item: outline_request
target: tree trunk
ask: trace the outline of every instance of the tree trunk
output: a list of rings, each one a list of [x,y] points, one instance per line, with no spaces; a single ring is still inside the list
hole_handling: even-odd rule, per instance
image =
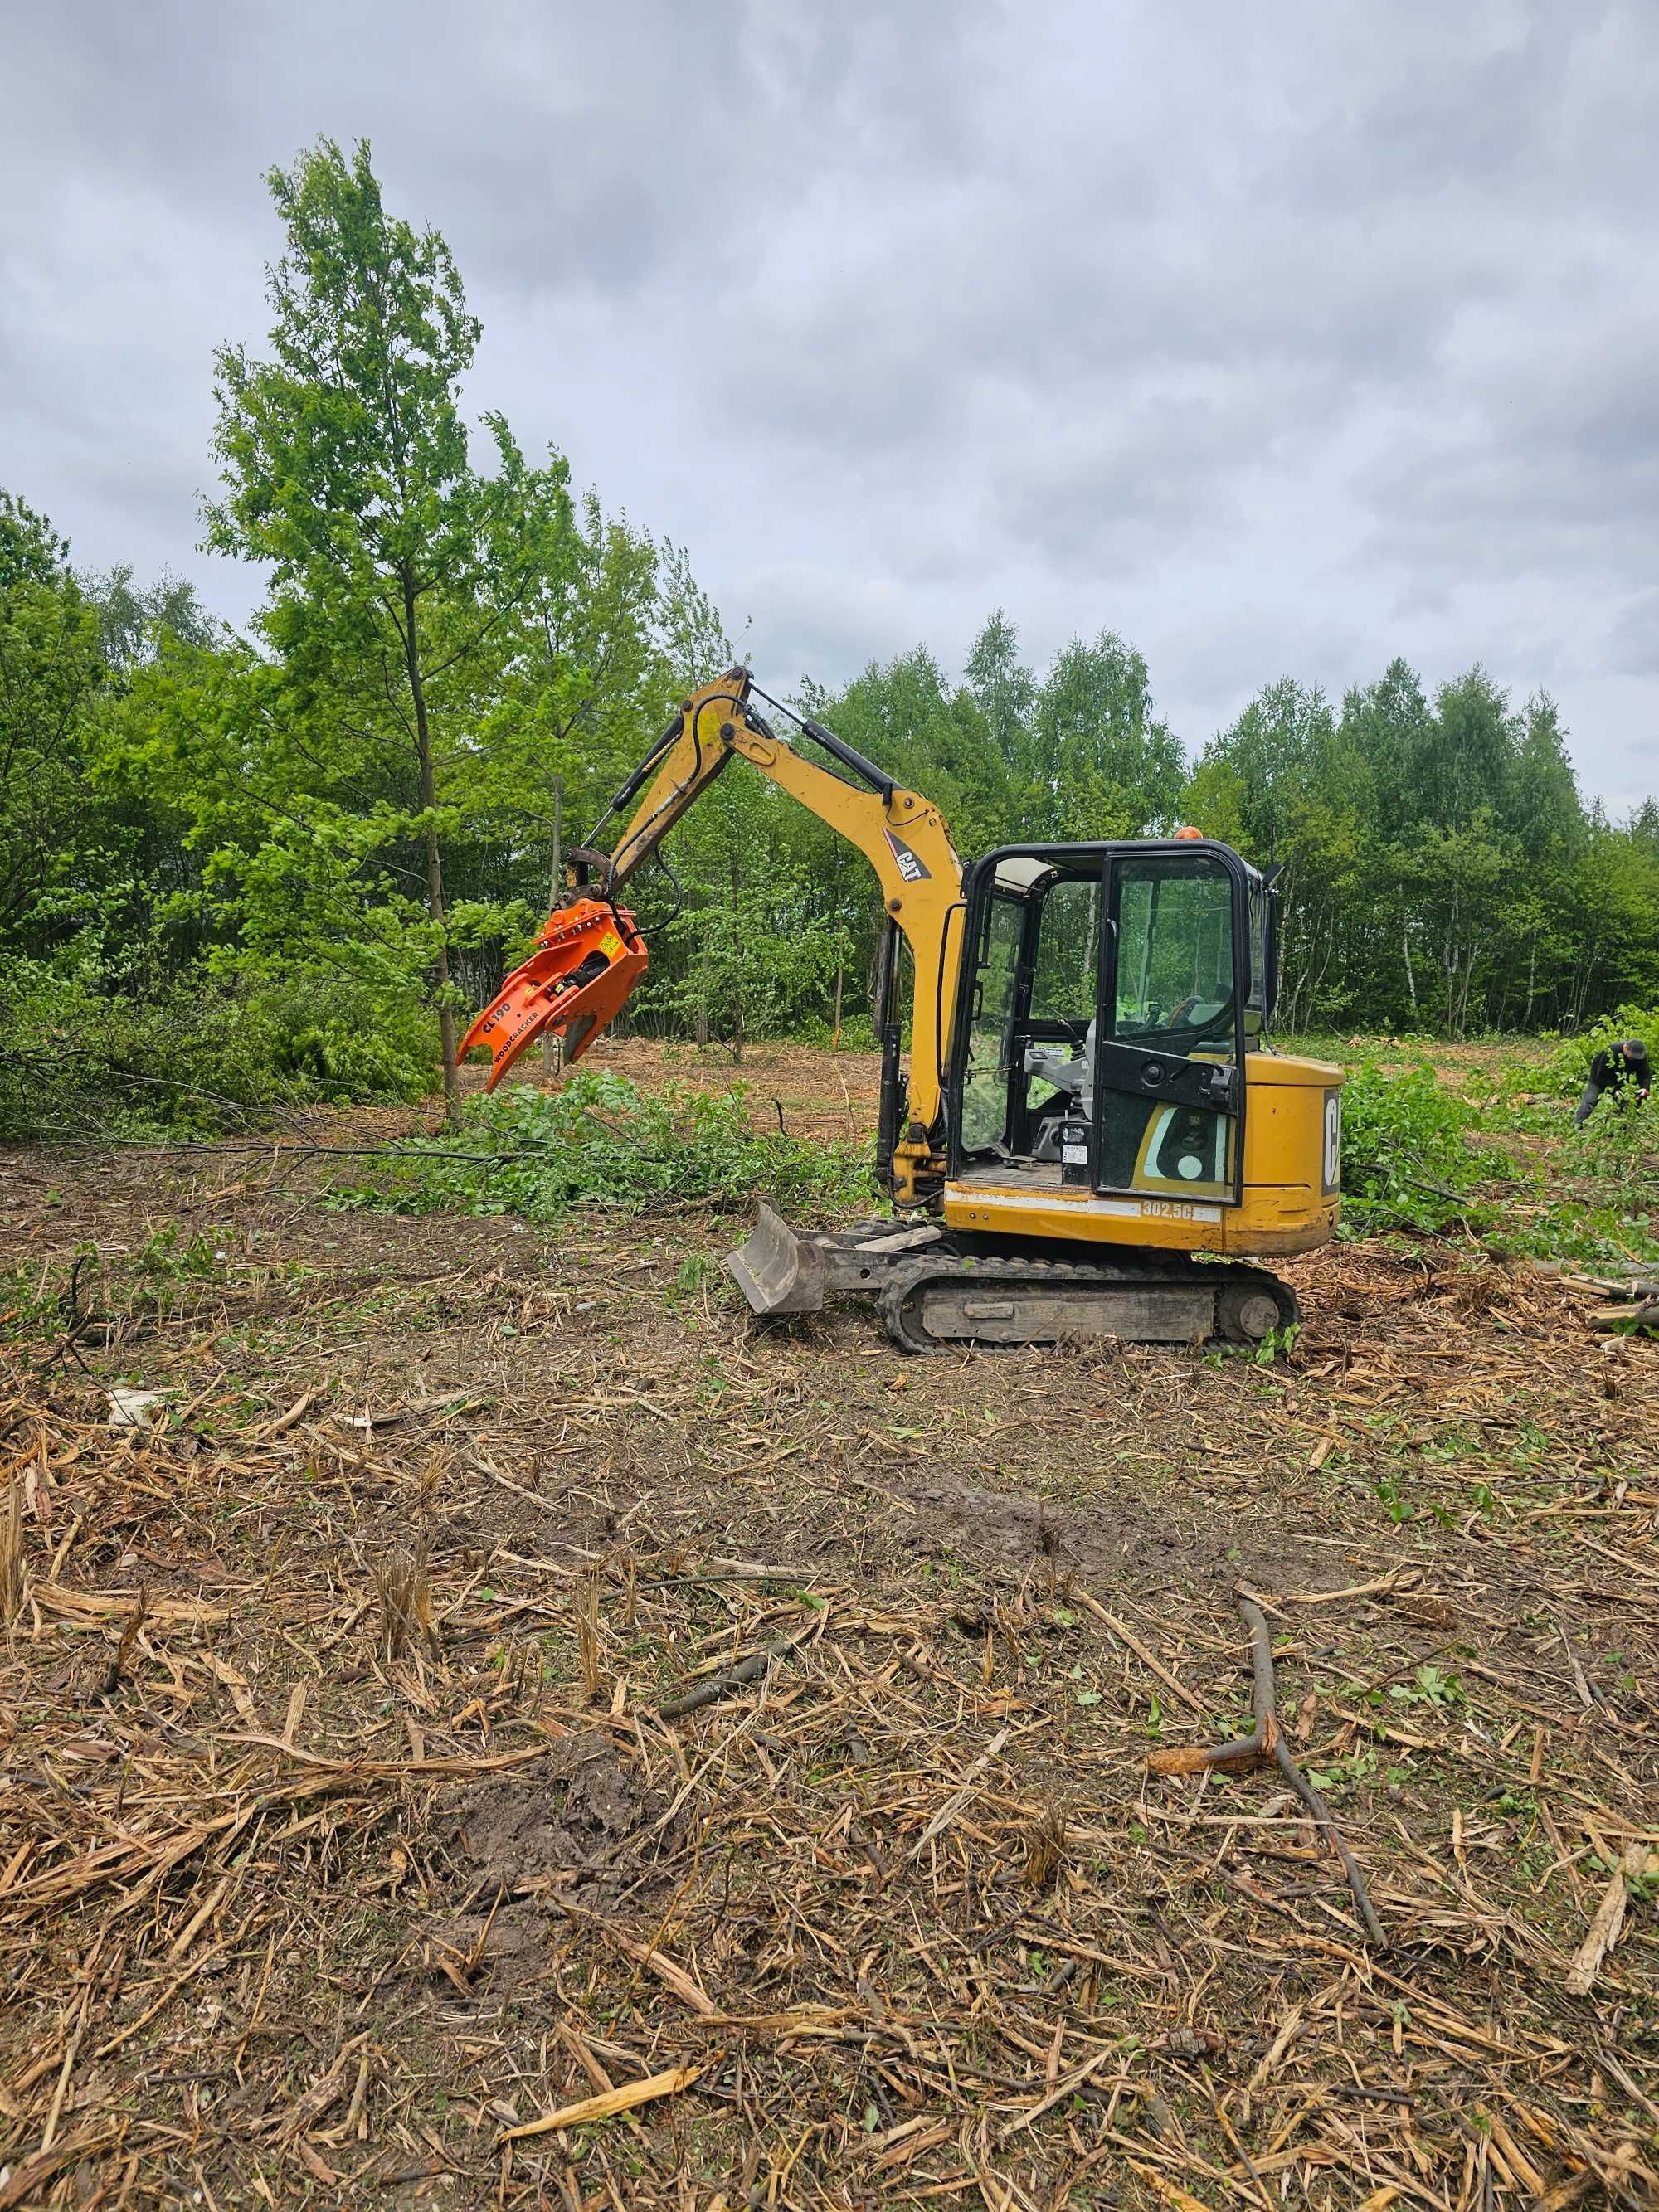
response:
[[[456,1013],[450,997],[451,975],[447,939],[442,856],[436,825],[430,818],[436,806],[435,779],[428,720],[416,628],[416,597],[412,575],[406,569],[403,580],[406,669],[414,714],[421,811],[428,817],[425,836],[428,908],[438,937],[434,969],[437,986],[447,1124],[454,1126],[460,1115]]]
[[[831,1050],[839,1050],[841,1046],[842,1018],[844,955],[838,951],[835,984],[834,1020]]]
[[[1409,942],[1409,919],[1402,921],[1402,950],[1410,1002],[1414,1018],[1418,1009],[1418,998]]]
[[[1459,1003],[1457,1034],[1460,1039],[1466,1036],[1468,1024],[1468,1008],[1476,961],[1480,940],[1478,935],[1471,939],[1464,968]]]
[[[732,1048],[733,1066],[741,1065],[744,1028],[744,951],[739,904],[740,889],[739,862],[734,848],[730,859],[732,899],[732,919],[731,937],[733,961],[734,1014]]]
[[[550,910],[556,909],[560,902],[562,888],[562,776],[556,776],[553,781],[553,820],[550,899]],[[549,1031],[543,1036],[543,1061],[544,1075],[550,1081],[558,1074],[562,1062],[562,1036]]]

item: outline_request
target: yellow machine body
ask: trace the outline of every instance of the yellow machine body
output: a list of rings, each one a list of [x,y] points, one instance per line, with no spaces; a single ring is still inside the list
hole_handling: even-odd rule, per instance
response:
[[[1057,1186],[1037,1191],[1016,1170],[999,1182],[992,1170],[976,1170],[973,1180],[946,1181],[943,1209],[945,1224],[955,1230],[1097,1244],[1266,1258],[1316,1248],[1333,1237],[1339,1212],[1341,1069],[1334,1064],[1252,1052],[1245,1059],[1244,1170],[1241,1200],[1231,1204],[1231,1183],[1172,1183],[1152,1170],[1155,1123],[1149,1124],[1128,1190],[1106,1194]]]

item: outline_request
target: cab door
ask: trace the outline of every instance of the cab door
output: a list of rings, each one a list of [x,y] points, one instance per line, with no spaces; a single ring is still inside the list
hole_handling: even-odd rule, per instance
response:
[[[1237,1202],[1241,1194],[1243,1148],[1245,1011],[1251,995],[1247,890],[1242,865],[1229,848],[1202,842],[1179,841],[1110,848],[1104,861],[1109,930],[1103,943],[1095,1058],[1094,1181],[1097,1190],[1169,1200],[1173,1210]]]

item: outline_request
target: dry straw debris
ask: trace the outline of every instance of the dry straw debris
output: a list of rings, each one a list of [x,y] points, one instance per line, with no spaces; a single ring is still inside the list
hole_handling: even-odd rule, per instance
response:
[[[900,1363],[854,1315],[769,1337],[679,1283],[688,1237],[719,1249],[718,1224],[596,1229],[577,1254],[491,1222],[392,1224],[304,1206],[289,1167],[233,1161],[168,1200],[235,1232],[242,1268],[160,1314],[125,1311],[106,1258],[110,1344],[53,1360],[55,1322],[5,1337],[0,1373],[0,2205],[785,2207],[1425,2207],[1445,2212],[1647,2204],[1658,2189],[1659,1488],[1651,1464],[1659,1347],[1595,1341],[1563,1285],[1498,1274],[1480,1297],[1435,1296],[1411,1258],[1351,1248],[1306,1264],[1310,1324],[1288,1364],[1139,1352]],[[1389,1940],[1376,1945],[1328,1832],[1276,1765],[1233,1772],[1209,1747],[1249,1738],[1255,1668],[1238,1584],[1269,1632],[1275,1739],[1323,1802]],[[83,1237],[136,1248],[156,1187],[88,1171],[31,1263],[50,1273]],[[110,1429],[106,1382],[131,1371],[169,1395],[153,1427]]]

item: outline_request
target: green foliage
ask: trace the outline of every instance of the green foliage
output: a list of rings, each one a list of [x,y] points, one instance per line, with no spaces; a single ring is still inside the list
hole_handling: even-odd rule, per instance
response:
[[[1287,1029],[1336,1024],[1448,1036],[1583,1018],[1651,973],[1659,948],[1659,813],[1618,829],[1580,799],[1555,704],[1540,693],[1517,708],[1478,665],[1428,697],[1416,672],[1396,659],[1376,683],[1349,690],[1336,714],[1318,693],[1285,679],[1267,688],[1202,753],[1183,802],[1191,818],[1283,873],[1285,977],[1280,1019]]]
[[[664,1012],[676,1028],[690,1027],[727,1041],[737,1060],[747,1039],[796,1034],[832,988],[836,966],[851,957],[850,932],[832,924],[800,925],[807,890],[799,879],[765,870],[750,874],[739,841],[730,846],[726,883],[709,884],[698,902],[653,933],[653,942],[671,956],[640,995],[639,1011]],[[710,795],[715,820],[720,795]]]
[[[437,1074],[436,1040],[431,1020],[411,1004],[387,1005],[370,989],[330,975],[327,979],[287,977],[252,994],[248,1012],[268,1050],[270,1065],[291,1097],[338,1102],[351,1100],[412,1103],[430,1092]]]
[[[176,578],[141,584],[127,564],[77,580],[61,538],[21,500],[0,493],[0,958],[33,969],[26,989],[12,972],[7,1002],[33,1008],[7,1042],[11,1123],[107,1127],[133,1093],[250,1105],[317,1096],[402,1096],[428,1078],[431,1019],[453,1041],[461,1011],[489,998],[547,908],[554,848],[580,835],[665,719],[670,700],[730,653],[716,611],[696,586],[686,556],[572,493],[562,456],[532,466],[499,417],[485,418],[489,459],[475,466],[459,398],[480,333],[446,244],[386,209],[367,149],[321,143],[268,178],[286,245],[269,272],[272,325],[263,357],[232,344],[216,357],[221,496],[206,510],[210,545],[264,567],[268,591],[246,638],[214,625]],[[40,1090],[41,1027],[70,1055]],[[73,1079],[76,1067],[116,1072],[113,1092]],[[677,948],[666,945],[655,974],[672,982]]]
[[[1306,1770],[1309,1781],[1328,1799],[1346,1796],[1375,1777],[1379,1761],[1376,1749],[1369,1746],[1360,1746],[1342,1759],[1325,1766],[1310,1766]]]
[[[1033,802],[1028,811],[1044,825],[1025,833],[1062,840],[1119,836],[1172,826],[1185,777],[1180,743],[1153,708],[1147,665],[1139,652],[1114,633],[1103,630],[1091,645],[1075,638],[1062,649],[1036,696],[1032,717],[1036,750]]]
[[[201,607],[193,584],[165,570],[150,585],[137,584],[131,564],[119,562],[106,573],[80,577],[80,585],[97,615],[100,655],[112,687],[119,690],[142,669],[155,666],[169,648],[179,645],[207,649],[216,642],[216,626]]]
[[[0,960],[0,1139],[209,1135],[264,1124],[286,1108],[318,1101],[359,1098],[407,1103],[428,1093],[434,1079],[435,1040],[431,1022],[411,1010],[392,1014],[361,989],[296,977],[263,989],[197,981],[167,984],[144,996],[111,995],[82,979],[35,963]]]
[[[1469,1146],[1465,1133],[1473,1120],[1469,1109],[1442,1085],[1426,1060],[1395,1072],[1370,1059],[1349,1075],[1343,1091],[1342,1171],[1346,1224],[1370,1232],[1395,1227],[1432,1233],[1466,1213],[1478,1184],[1503,1164]]]
[[[1633,1260],[1650,1267],[1659,1257],[1659,1133],[1651,1107],[1620,1111],[1604,1103],[1583,1126],[1573,1130],[1558,1162],[1565,1173],[1547,1217],[1547,1249],[1553,1255],[1591,1262],[1609,1261],[1619,1267]]]
[[[1396,1527],[1414,1518],[1415,1509],[1403,1496],[1397,1470],[1386,1469],[1376,1478],[1375,1486],[1376,1493],[1389,1520]]]
[[[836,1218],[870,1207],[874,1189],[871,1159],[862,1149],[754,1128],[745,1085],[716,1095],[672,1084],[649,1096],[618,1075],[579,1069],[556,1091],[520,1085],[467,1103],[460,1127],[441,1140],[402,1146],[366,1182],[337,1188],[333,1202],[415,1212],[455,1211],[550,1221],[582,1205],[609,1207],[633,1214],[708,1203],[745,1213],[761,1195],[772,1199],[795,1219]]]
[[[92,995],[155,1004],[149,1029],[120,1006],[74,1008],[75,1026],[157,1050],[131,1078],[179,1090],[174,1012],[203,1005],[176,1032],[199,1051],[197,1087],[250,1097],[404,1095],[428,1069],[431,1018],[453,1040],[461,1011],[489,998],[547,908],[555,842],[574,842],[665,719],[669,701],[730,650],[684,556],[572,492],[563,458],[529,464],[501,417],[485,417],[489,459],[476,466],[459,396],[479,333],[445,241],[386,209],[365,145],[347,152],[325,140],[268,179],[287,243],[269,274],[273,321],[264,356],[228,345],[216,357],[221,497],[206,510],[210,545],[264,567],[268,591],[246,638],[212,624],[176,578],[141,585],[125,564],[77,582],[61,539],[21,502],[0,494],[0,955],[46,963]],[[274,998],[258,1045],[258,1081],[226,1081],[221,1063],[247,1059],[247,1039],[218,1040],[211,1010],[230,999],[246,1020],[250,998]]]
[[[97,616],[68,568],[66,543],[25,501],[0,489],[0,942],[37,926],[43,909],[73,890],[74,860],[87,793],[87,709],[102,675]]]
[[[1299,1323],[1291,1322],[1280,1328],[1271,1328],[1255,1348],[1251,1356],[1255,1364],[1272,1364],[1281,1358],[1288,1360],[1293,1352],[1300,1330]]]
[[[1411,1684],[1395,1683],[1387,1692],[1388,1699],[1407,1706],[1426,1705],[1437,1709],[1454,1708],[1467,1704],[1467,1694],[1455,1674],[1446,1672],[1430,1662],[1419,1667]],[[1370,1692],[1370,1702],[1379,1705],[1382,1700],[1381,1692]]]
[[[168,1221],[157,1230],[131,1255],[129,1265],[138,1279],[155,1286],[168,1286],[211,1277],[225,1263],[227,1250],[209,1231],[200,1231],[186,1239],[177,1222]]]
[[[838,1036],[832,1019],[814,1013],[805,1016],[796,1025],[792,1034],[799,1042],[817,1048],[866,1053],[879,1048],[872,1017],[861,1012],[843,1018]]]
[[[1564,1097],[1577,1097],[1583,1091],[1595,1052],[1633,1036],[1650,1042],[1650,1053],[1659,1057],[1659,1010],[1622,1003],[1615,1011],[1603,1015],[1581,1032],[1558,1041],[1540,1072],[1540,1085]]]
[[[401,843],[418,853],[424,944],[442,1030],[446,1081],[453,1094],[456,1034],[445,851],[491,782],[480,756],[480,725],[501,700],[513,644],[538,601],[538,634],[550,636],[570,589],[574,535],[566,463],[530,469],[501,416],[489,416],[494,466],[475,470],[457,392],[481,336],[444,240],[386,213],[365,142],[350,155],[327,140],[267,180],[288,234],[288,250],[270,271],[271,356],[258,362],[233,344],[217,355],[218,453],[226,495],[207,509],[210,543],[222,551],[269,564],[270,597],[258,623],[285,678],[283,724],[271,732],[271,765],[311,793],[320,769],[337,811],[349,789],[349,820],[335,823],[335,848],[361,861]],[[596,510],[591,520],[604,559],[607,537]]]

